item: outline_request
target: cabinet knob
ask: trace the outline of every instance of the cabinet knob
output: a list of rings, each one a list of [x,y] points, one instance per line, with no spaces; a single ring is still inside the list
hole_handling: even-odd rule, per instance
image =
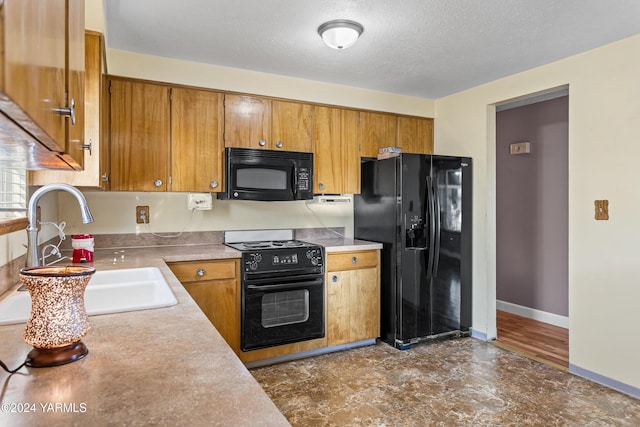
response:
[[[157,187],[161,187],[163,185],[163,181],[159,179],[157,179],[156,181],[155,179],[154,185]]]
[[[81,149],[88,150],[91,157],[92,153],[92,139],[89,139],[89,144],[85,144],[81,145],[80,146]]]
[[[196,273],[197,275],[201,277],[205,275],[206,272],[205,271],[203,268],[199,268]]]
[[[323,183],[319,183],[318,186],[319,190],[323,190],[324,189],[324,185]]]
[[[357,263],[357,257],[354,256],[352,259],[352,263],[355,264]]]
[[[266,145],[266,141],[263,139],[259,141],[259,145],[261,146],[265,146]]]
[[[333,275],[331,280],[333,281],[331,282],[335,282],[333,283],[337,282],[338,279],[336,275]]]
[[[70,103],[70,107],[65,107],[53,108],[53,111],[63,116],[67,116],[70,117],[71,121],[71,125],[75,125],[76,121],[75,114],[75,102],[73,98],[72,98]]]
[[[210,183],[210,187],[212,188],[216,188],[218,187],[218,183],[217,181],[213,181]]]
[[[277,141],[276,145],[278,149],[279,148],[282,148],[283,144],[281,141]]]

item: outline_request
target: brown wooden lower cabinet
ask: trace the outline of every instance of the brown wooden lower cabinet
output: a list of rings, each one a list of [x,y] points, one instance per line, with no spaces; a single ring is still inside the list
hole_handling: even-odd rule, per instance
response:
[[[326,335],[328,346],[340,345],[380,337],[380,291],[379,268],[379,251],[375,250],[364,251],[331,253],[327,256],[326,291],[327,296]]]
[[[204,313],[243,362],[252,362],[295,353],[375,338],[379,337],[380,323],[380,303],[379,250],[374,250],[332,253],[327,254],[327,272],[325,278],[326,337],[322,338],[244,352],[240,348],[240,314],[241,300],[239,259],[192,261],[168,263],[169,267]]]
[[[221,260],[191,261],[175,263],[168,263],[169,267],[204,313],[236,354],[240,354],[240,311],[239,259],[225,259]]]

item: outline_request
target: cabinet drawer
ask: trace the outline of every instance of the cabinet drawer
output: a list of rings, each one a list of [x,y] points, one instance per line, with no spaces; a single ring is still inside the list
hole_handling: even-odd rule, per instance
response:
[[[176,276],[180,282],[194,282],[206,280],[231,279],[236,278],[237,260],[233,259],[227,260],[216,260],[194,261],[175,263],[169,263],[168,266]]]
[[[374,250],[369,251],[347,252],[333,253],[329,253],[327,257],[327,271],[335,271],[355,269],[376,267],[378,263],[378,251]]]

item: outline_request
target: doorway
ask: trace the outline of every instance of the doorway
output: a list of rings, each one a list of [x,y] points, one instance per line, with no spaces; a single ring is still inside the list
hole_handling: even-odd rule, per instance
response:
[[[568,368],[568,110],[569,102],[568,89],[496,107],[496,271],[497,343],[523,354],[560,367]]]

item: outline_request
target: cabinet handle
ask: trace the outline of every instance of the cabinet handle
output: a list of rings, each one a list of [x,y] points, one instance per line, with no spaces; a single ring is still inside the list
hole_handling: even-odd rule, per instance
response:
[[[206,272],[205,271],[203,268],[199,268],[196,273],[197,275],[201,277],[205,275]]]
[[[281,141],[278,141],[276,144],[277,148],[282,148],[283,144]]]
[[[63,116],[69,116],[71,120],[71,125],[75,125],[76,121],[75,116],[75,102],[73,98],[72,97],[70,104],[71,104],[69,108],[64,107],[54,108],[53,107],[53,111]]]
[[[266,145],[266,141],[263,139],[259,141],[259,145],[261,146],[265,146]]]
[[[338,279],[336,275],[333,275],[331,280],[333,281],[331,282],[335,282],[333,283],[337,282]]]
[[[355,264],[357,263],[357,257],[354,256],[352,259],[352,263]]]
[[[216,188],[218,187],[218,183],[217,181],[213,181],[210,183],[210,187],[212,188]]]
[[[89,144],[85,144],[81,145],[80,146],[81,149],[88,150],[91,157],[92,153],[92,139],[89,139]]]
[[[154,185],[157,187],[161,187],[163,185],[163,181],[159,179],[157,179],[156,181],[155,179]]]

